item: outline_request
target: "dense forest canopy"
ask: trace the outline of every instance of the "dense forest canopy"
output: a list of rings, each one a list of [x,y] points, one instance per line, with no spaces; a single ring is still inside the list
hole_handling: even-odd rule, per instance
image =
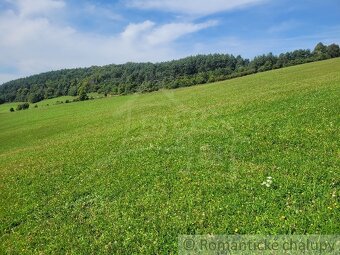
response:
[[[200,55],[188,57],[183,59],[159,63],[128,63],[121,65],[109,65],[101,67],[94,66],[89,68],[65,69],[66,70],[53,71],[11,81],[0,86],[0,103],[11,102],[15,101],[22,102],[30,102],[34,103],[46,99],[66,95],[75,96],[85,92],[95,92],[118,95],[139,92],[145,92],[158,90],[162,88],[175,88],[189,86],[228,79],[264,71],[310,62],[322,60],[331,58],[340,57],[340,50],[339,45],[333,44],[327,46],[319,42],[313,50],[297,50],[281,54],[277,57],[271,53],[255,57],[253,60],[245,59],[240,56],[235,56],[227,54]]]

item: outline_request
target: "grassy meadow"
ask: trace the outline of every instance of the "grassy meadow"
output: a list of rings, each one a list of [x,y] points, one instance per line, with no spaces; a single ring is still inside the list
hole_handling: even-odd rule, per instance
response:
[[[178,234],[339,234],[340,140],[340,58],[329,60],[276,70],[211,84],[173,90],[166,90],[145,94],[138,94],[56,105],[43,101],[38,104],[46,106],[13,113],[9,112],[10,104],[0,105],[0,252],[9,254],[176,254]]]

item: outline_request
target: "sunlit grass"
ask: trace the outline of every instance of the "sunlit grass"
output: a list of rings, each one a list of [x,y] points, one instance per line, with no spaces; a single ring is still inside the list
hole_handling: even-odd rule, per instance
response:
[[[0,204],[1,250],[10,254],[40,253],[102,254],[157,254],[176,253],[178,234],[302,234],[311,233],[334,234],[339,232],[339,140],[340,58],[248,76],[223,82],[174,90],[167,90],[141,95],[133,95],[42,107],[11,113],[7,110],[0,113]]]

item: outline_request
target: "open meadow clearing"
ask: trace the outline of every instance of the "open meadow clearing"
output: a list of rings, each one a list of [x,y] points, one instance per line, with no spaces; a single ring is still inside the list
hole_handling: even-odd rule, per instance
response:
[[[9,254],[152,254],[176,254],[178,234],[337,234],[340,228],[339,200],[340,174],[339,146],[340,82],[340,58],[330,60],[302,65],[257,74],[211,84],[171,90],[163,90],[151,93],[112,97],[81,102],[45,106],[18,112],[9,112],[10,104],[0,105],[0,204],[0,251]]]

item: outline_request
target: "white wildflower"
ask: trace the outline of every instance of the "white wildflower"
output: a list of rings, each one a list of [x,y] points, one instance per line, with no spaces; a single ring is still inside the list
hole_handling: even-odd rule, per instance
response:
[[[270,176],[268,176],[266,180],[267,181],[262,182],[261,185],[264,185],[269,188],[273,182],[273,178]]]

